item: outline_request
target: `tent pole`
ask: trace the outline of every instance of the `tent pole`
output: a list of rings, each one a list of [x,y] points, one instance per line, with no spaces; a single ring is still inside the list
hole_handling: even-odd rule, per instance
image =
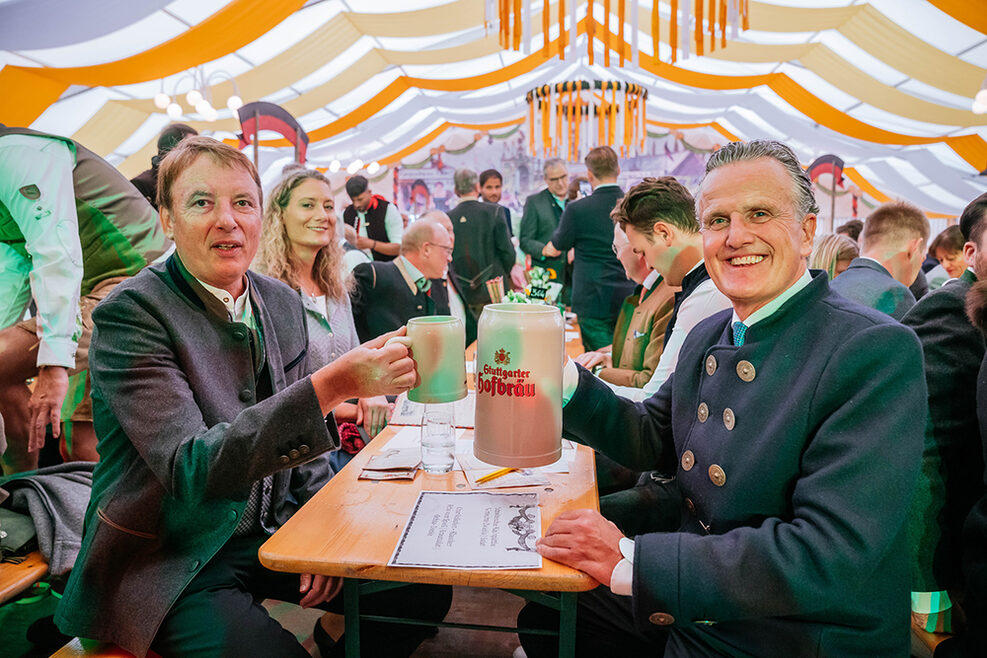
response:
[[[253,157],[255,168],[259,168],[259,134],[260,130],[259,121],[259,110],[255,110],[254,116],[255,126]]]
[[[837,180],[834,172],[832,176],[831,204],[830,227],[829,233],[834,232],[835,228],[835,212],[836,190],[836,184]]]

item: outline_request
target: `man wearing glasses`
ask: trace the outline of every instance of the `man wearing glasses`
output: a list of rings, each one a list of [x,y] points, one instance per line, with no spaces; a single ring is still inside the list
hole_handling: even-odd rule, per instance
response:
[[[526,198],[519,233],[520,247],[523,252],[531,257],[531,266],[544,268],[554,273],[554,279],[561,284],[564,280],[566,261],[565,256],[551,257],[543,255],[543,249],[557,227],[566,203],[566,196],[569,178],[565,163],[562,159],[554,158],[545,161],[543,168],[544,177],[547,188]]]
[[[354,322],[361,341],[366,341],[403,326],[412,317],[428,315],[450,315],[448,292],[443,280],[446,269],[452,258],[453,243],[450,235],[442,225],[432,220],[420,219],[409,226],[403,234],[400,254],[392,261],[359,264],[353,271],[355,286],[351,294]]]

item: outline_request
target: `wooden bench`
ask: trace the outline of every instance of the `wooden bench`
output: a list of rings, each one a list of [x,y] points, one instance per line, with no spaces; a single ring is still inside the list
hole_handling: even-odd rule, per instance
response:
[[[13,598],[43,578],[48,573],[48,565],[37,550],[28,554],[23,561],[18,564],[10,563],[0,563],[0,604]]]
[[[93,640],[87,640],[79,638],[73,638],[70,642],[53,654],[50,658],[134,658],[132,654],[112,644]],[[147,658],[161,658],[155,653],[149,650]]]

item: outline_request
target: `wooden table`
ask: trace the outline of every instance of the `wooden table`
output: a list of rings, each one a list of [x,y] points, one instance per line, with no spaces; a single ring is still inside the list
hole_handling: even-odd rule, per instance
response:
[[[573,656],[576,592],[590,590],[598,584],[586,574],[544,558],[542,569],[477,571],[386,567],[415,501],[422,490],[449,491],[469,491],[469,486],[461,470],[439,475],[419,471],[414,481],[379,481],[357,480],[362,467],[395,433],[390,427],[380,434],[261,547],[258,555],[264,567],[283,572],[319,574],[344,577],[346,655],[359,656],[359,595],[393,587],[392,583],[421,583],[500,588],[560,610],[560,656]],[[580,445],[568,474],[547,474],[550,485],[505,489],[511,492],[539,492],[543,530],[564,510],[583,508],[598,509],[593,451]],[[475,629],[517,631],[511,628],[446,623],[441,625]],[[359,583],[360,579],[379,582]]]

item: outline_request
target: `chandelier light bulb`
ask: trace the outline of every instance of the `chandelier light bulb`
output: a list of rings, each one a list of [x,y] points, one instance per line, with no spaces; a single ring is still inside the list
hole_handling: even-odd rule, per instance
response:
[[[168,116],[172,119],[178,119],[182,116],[183,112],[182,108],[178,103],[172,102],[167,107],[166,111]]]
[[[235,112],[244,105],[243,100],[237,95],[233,95],[228,98],[227,102],[227,106],[230,110]]]
[[[376,174],[381,168],[381,165],[376,161],[372,161],[367,167],[367,173],[372,176]]]
[[[987,104],[981,103],[977,100],[974,100],[972,104],[972,112],[976,114],[987,114]]]
[[[163,110],[167,108],[171,102],[171,100],[169,96],[163,92],[159,92],[154,98],[154,103],[156,107]]]
[[[203,115],[206,120],[210,122],[216,121],[218,118],[218,112],[214,107],[208,106],[203,114]]]
[[[194,107],[198,105],[203,99],[202,93],[195,89],[191,89],[186,95],[186,99],[189,105]]]
[[[340,170],[341,164],[339,160],[335,159],[330,162],[328,169],[331,173],[335,173]]]
[[[195,109],[198,113],[203,115],[207,114],[212,107],[210,103],[204,99],[200,99],[195,105]]]
[[[987,88],[981,88],[975,96],[975,101],[981,105],[987,106]]]

